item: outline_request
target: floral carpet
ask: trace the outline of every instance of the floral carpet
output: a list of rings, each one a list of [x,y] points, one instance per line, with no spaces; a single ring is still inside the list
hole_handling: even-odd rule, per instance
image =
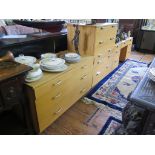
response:
[[[127,98],[129,94],[133,91],[142,78],[147,69],[147,64],[145,63],[139,62],[132,60],[128,60],[121,64],[113,71],[103,79],[88,93],[84,99],[86,104],[93,103],[100,107],[99,109],[88,124],[93,124],[96,119],[99,115],[100,113],[104,113],[103,114],[106,119],[102,128],[99,134],[111,134],[121,125],[122,117],[122,111],[128,102]]]

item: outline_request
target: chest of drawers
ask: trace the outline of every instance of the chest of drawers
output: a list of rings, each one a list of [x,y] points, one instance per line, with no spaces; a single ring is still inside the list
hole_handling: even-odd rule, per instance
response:
[[[83,57],[79,63],[69,65],[68,69],[65,72],[61,73],[44,73],[44,74],[43,78],[38,81],[35,82],[30,84],[26,84],[27,91],[28,91],[30,103],[33,99],[33,103],[35,106],[34,110],[35,109],[36,117],[35,123],[37,132],[41,132],[46,128],[53,122],[61,115],[78,100],[87,92],[89,91],[92,85],[93,60],[93,56],[89,56],[87,57]],[[33,97],[31,96],[33,93]]]
[[[93,75],[93,86],[95,85],[109,73],[115,68],[116,68],[119,62],[119,50],[118,48],[116,53],[116,51],[115,42],[117,30],[117,26],[119,26],[115,23],[104,23],[106,24],[86,25],[79,25],[80,34],[79,35],[79,51],[80,55],[84,56],[85,55],[94,56]],[[73,40],[74,36],[75,29],[73,25],[72,24],[68,24],[67,28],[68,30],[68,38],[67,36],[68,42],[68,50],[70,51],[74,51],[74,48],[72,40]]]

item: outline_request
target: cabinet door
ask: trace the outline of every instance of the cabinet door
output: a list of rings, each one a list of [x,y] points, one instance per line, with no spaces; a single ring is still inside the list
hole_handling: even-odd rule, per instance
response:
[[[0,111],[3,110],[3,106],[1,96],[0,97]]]
[[[21,102],[22,86],[21,88],[22,84],[21,86],[22,82],[21,84],[22,80],[21,82],[22,79],[18,78],[14,78],[14,79],[8,81],[1,84],[0,89],[1,94],[3,102],[4,102],[4,107],[12,106],[13,105]]]
[[[144,32],[141,44],[140,49],[144,49],[153,51],[154,49],[155,51],[155,33],[153,32]]]

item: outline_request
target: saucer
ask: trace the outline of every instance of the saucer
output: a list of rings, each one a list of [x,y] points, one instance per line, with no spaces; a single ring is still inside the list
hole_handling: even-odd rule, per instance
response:
[[[43,74],[42,72],[42,74],[34,78],[29,79],[25,78],[25,81],[28,82],[33,82],[38,80],[42,78]]]
[[[51,72],[60,72],[65,71],[68,67],[68,66],[64,64],[61,68],[55,69],[49,69],[42,66],[41,65],[41,69],[44,71]]]

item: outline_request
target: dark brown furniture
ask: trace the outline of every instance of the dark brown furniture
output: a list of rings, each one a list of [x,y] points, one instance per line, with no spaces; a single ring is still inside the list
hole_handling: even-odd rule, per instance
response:
[[[40,56],[42,53],[53,52],[57,52],[62,51],[67,49],[67,32],[64,30],[63,32],[53,33],[43,33],[39,34],[39,32],[37,35],[31,34],[27,35],[27,37],[26,38],[14,39],[0,39],[0,56],[4,55],[6,51],[12,51],[15,57],[19,55],[20,54],[35,56],[35,57],[40,58]]]
[[[42,21],[44,20],[40,21],[31,21],[17,20],[13,20],[14,23],[25,26],[30,27],[36,28],[48,31],[49,32],[59,32],[63,29],[65,22],[66,21]]]
[[[34,132],[31,128],[31,123],[29,111],[28,106],[26,101],[26,97],[24,91],[24,79],[25,73],[32,69],[31,68],[25,65],[20,64],[13,61],[4,61],[0,62],[0,134],[18,134],[16,135],[23,134],[30,134]]]

